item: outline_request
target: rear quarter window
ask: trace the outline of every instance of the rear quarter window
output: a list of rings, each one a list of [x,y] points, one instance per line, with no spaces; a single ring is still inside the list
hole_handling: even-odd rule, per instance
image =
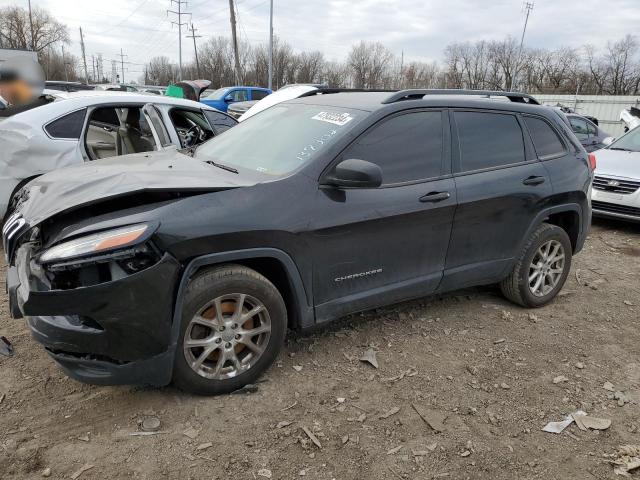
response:
[[[543,158],[560,155],[564,154],[566,150],[562,142],[557,134],[547,122],[541,119],[532,117],[524,117],[524,121],[530,134],[537,154],[539,158]]]
[[[50,137],[58,139],[79,139],[81,135],[85,117],[86,109],[82,109],[71,113],[57,119],[51,122],[43,128]]]

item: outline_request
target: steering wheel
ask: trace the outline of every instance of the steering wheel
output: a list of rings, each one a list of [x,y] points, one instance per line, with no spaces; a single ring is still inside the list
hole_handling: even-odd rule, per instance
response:
[[[195,124],[187,130],[184,134],[184,147],[190,147],[196,144],[203,137],[204,133],[199,125]]]

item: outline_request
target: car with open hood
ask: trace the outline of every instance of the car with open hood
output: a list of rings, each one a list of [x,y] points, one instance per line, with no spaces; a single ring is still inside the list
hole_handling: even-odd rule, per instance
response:
[[[56,94],[56,101],[22,112],[0,121],[0,218],[4,217],[11,200],[21,187],[39,175],[60,168],[127,154],[156,151],[166,148],[185,148],[199,144],[235,125],[237,121],[223,113],[197,102],[183,99],[143,94],[100,91],[69,92]],[[150,127],[153,122],[166,124],[166,133],[158,133]]]
[[[568,278],[572,256],[581,250],[591,221],[589,194],[594,164],[566,124],[555,113],[524,93],[405,89],[398,92],[319,92],[269,107],[212,140],[190,150],[150,152],[87,163],[43,175],[22,189],[3,231],[11,315],[25,318],[34,337],[68,375],[81,381],[100,384],[169,384],[201,394],[226,393],[255,382],[280,353],[287,328],[306,330],[351,313],[468,286],[498,283],[507,298],[524,307],[540,307],[552,301]]]
[[[619,138],[606,148],[594,152],[597,159],[597,167],[593,184],[592,197],[593,212],[594,216],[607,217],[636,222],[640,222],[640,127],[637,127]]]

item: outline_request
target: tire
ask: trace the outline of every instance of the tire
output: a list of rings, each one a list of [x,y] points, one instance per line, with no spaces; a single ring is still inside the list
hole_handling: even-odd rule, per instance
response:
[[[243,266],[230,264],[201,271],[190,281],[186,291],[182,310],[181,325],[174,365],[173,382],[178,388],[195,394],[210,395],[229,393],[255,381],[274,361],[283,346],[287,325],[287,311],[282,297],[274,285],[258,272]]]
[[[500,284],[503,295],[509,300],[524,307],[536,308],[541,307],[551,302],[562,288],[570,272],[572,257],[572,246],[566,231],[557,226],[543,223],[529,238],[515,264],[511,273]],[[558,260],[545,268],[546,262],[540,253],[540,249],[546,249],[548,244],[550,247],[548,259],[560,258],[561,253],[552,256],[554,246],[559,245],[564,256],[562,262]],[[530,283],[529,279],[537,270],[538,274]],[[538,271],[540,264],[544,270]],[[540,279],[542,284],[537,284]]]

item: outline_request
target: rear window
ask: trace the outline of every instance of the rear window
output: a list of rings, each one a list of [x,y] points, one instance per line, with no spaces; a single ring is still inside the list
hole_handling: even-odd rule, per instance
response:
[[[64,139],[79,139],[81,134],[86,112],[86,109],[82,109],[66,115],[46,125],[44,128],[47,134],[53,138]]]
[[[455,119],[458,130],[459,142],[461,152],[460,159],[460,170],[464,172],[525,162],[525,154],[522,130],[515,116],[508,114],[477,112],[455,112]]]
[[[269,93],[265,91],[259,90],[253,90],[252,93],[252,100],[260,100],[266,97]]]
[[[531,135],[534,146],[538,156],[542,158],[563,154],[565,152],[565,148],[562,142],[556,133],[547,122],[541,119],[530,117],[524,117],[525,123]]]

